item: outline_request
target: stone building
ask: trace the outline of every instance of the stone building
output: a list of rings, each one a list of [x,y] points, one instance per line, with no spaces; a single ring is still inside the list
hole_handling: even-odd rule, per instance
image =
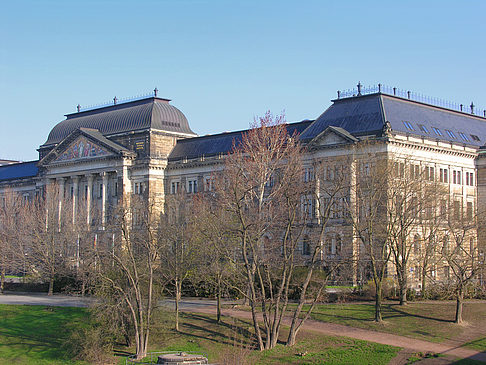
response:
[[[46,141],[39,148],[39,161],[0,165],[0,194],[10,190],[16,191],[26,199],[31,199],[40,194],[51,184],[56,185],[64,197],[70,197],[74,208],[83,201],[89,223],[89,207],[96,206],[101,213],[100,222],[92,222],[102,229],[111,211],[125,193],[154,197],[161,206],[166,196],[182,190],[188,194],[211,189],[211,173],[221,167],[221,162],[245,131],[232,132],[199,137],[192,131],[184,114],[166,100],[155,95],[143,99],[111,105],[70,114],[53,128]],[[474,212],[486,202],[486,117],[475,114],[472,104],[469,112],[437,106],[414,100],[408,95],[397,96],[395,89],[386,94],[381,87],[362,94],[360,84],[353,96],[340,94],[317,119],[287,124],[290,133],[299,133],[301,142],[308,147],[303,168],[306,179],[318,180],[321,185],[333,179],[333,171],[351,158],[356,161],[370,150],[362,151],[363,141],[373,141],[373,153],[385,155],[404,163],[406,168],[441,184],[447,189],[450,203],[466,212]],[[345,218],[336,214],[331,220],[329,227],[330,242],[325,257],[335,259],[344,254],[359,258],[360,250]],[[305,197],[305,209],[312,212],[317,209],[315,199]],[[304,256],[309,252],[305,237],[300,248]],[[360,177],[358,173],[350,174],[349,179],[351,183]],[[354,283],[361,278],[356,269],[353,275]],[[413,266],[410,272],[412,279],[417,275]]]

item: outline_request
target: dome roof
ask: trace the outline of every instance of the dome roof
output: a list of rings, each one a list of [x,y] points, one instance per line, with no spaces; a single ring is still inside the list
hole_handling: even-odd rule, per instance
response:
[[[187,120],[183,113],[175,107],[169,104],[170,100],[154,97],[145,99],[66,115],[66,119],[57,124],[50,132],[47,140],[42,147],[57,144],[75,130],[82,127],[87,128],[98,129],[104,136],[131,131],[148,129],[152,129],[184,134],[196,135],[190,128]]]

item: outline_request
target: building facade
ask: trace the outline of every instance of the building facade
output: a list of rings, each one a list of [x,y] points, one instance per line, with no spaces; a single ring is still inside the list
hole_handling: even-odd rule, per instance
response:
[[[245,130],[199,137],[192,131],[184,114],[165,99],[155,96],[113,105],[70,114],[53,128],[45,142],[38,148],[39,160],[21,163],[10,163],[0,166],[0,195],[10,191],[19,192],[27,201],[47,192],[47,187],[54,185],[59,192],[59,215],[63,214],[63,198],[68,197],[74,213],[82,206],[87,213],[81,218],[103,230],[108,218],[123,196],[132,194],[150,197],[163,207],[166,195],[184,191],[188,194],[211,190],[211,174],[221,168],[225,156],[240,139]],[[458,207],[465,212],[477,212],[486,202],[486,122],[486,118],[473,113],[449,109],[377,91],[364,95],[359,88],[356,95],[336,99],[317,119],[287,124],[289,134],[298,133],[302,143],[307,147],[303,169],[305,180],[316,180],[317,200],[327,184],[331,183],[341,166],[355,163],[370,153],[370,140],[374,154],[386,156],[404,164],[403,168],[441,184],[448,191],[448,203]],[[323,254],[325,259],[339,259],[340,255],[350,255],[360,260],[360,249],[349,223],[342,215],[336,214],[330,219],[327,250]],[[350,187],[360,177],[356,171],[367,167],[363,165],[347,170]],[[311,212],[318,208],[315,198],[304,199],[305,209]],[[417,269],[411,264],[410,273],[412,281],[419,285]],[[356,267],[353,274],[353,283],[363,279],[363,275]],[[300,252],[305,256],[310,250],[304,237]],[[95,218],[90,216],[91,207],[96,207],[101,214]],[[437,275],[437,268],[431,268],[431,275]],[[349,190],[347,200],[353,194]]]

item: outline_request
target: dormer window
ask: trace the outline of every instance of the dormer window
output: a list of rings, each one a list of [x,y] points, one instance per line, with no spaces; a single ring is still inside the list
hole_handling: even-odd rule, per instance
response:
[[[469,141],[469,139],[463,132],[459,132],[460,137],[465,141]]]
[[[446,131],[449,136],[450,137],[456,139],[456,137],[454,133],[450,130],[446,130]]]
[[[432,127],[432,128],[436,135],[441,136],[443,135],[441,131],[437,128],[436,127]]]
[[[407,129],[413,131],[415,130],[410,122],[406,121],[403,121],[404,124]]]
[[[420,124],[418,125],[421,131],[425,133],[429,134],[429,130],[424,125]]]
[[[472,139],[475,141],[480,142],[480,138],[476,135],[471,134]]]

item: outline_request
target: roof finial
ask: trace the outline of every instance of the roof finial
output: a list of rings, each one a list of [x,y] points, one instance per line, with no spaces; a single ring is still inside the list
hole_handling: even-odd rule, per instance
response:
[[[408,100],[409,99],[411,99],[411,91],[407,91]]]
[[[357,86],[358,90],[358,94],[356,95],[361,96],[361,88],[362,86],[360,82],[358,82]]]
[[[158,90],[157,87],[155,87],[154,92],[154,96],[157,97]]]
[[[339,89],[337,92],[337,96],[339,100],[340,99],[340,95],[341,93]]]
[[[114,101],[114,105],[118,104],[117,103],[117,99],[118,100],[116,96],[115,96],[113,100]]]
[[[78,104],[77,107],[77,112],[79,113],[81,108],[80,104]]]
[[[474,108],[475,106],[472,101],[470,106],[471,112],[471,114],[474,114]]]
[[[463,109],[463,104],[460,104],[460,110],[462,113]]]
[[[378,85],[378,92],[381,92],[381,88],[382,84],[380,82]]]

